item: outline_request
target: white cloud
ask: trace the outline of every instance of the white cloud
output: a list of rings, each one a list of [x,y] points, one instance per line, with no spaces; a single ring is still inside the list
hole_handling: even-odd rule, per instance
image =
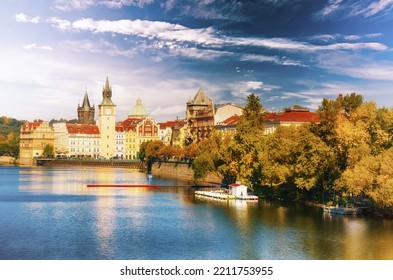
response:
[[[382,51],[387,49],[386,45],[377,42],[339,43],[320,45],[315,45],[304,42],[300,42],[284,38],[259,38],[237,37],[224,36],[219,35],[212,27],[195,29],[190,28],[177,24],[159,21],[135,20],[119,20],[115,21],[103,20],[96,20],[89,18],[80,19],[73,22],[51,17],[48,21],[53,26],[61,30],[88,31],[95,33],[113,33],[136,36],[150,40],[157,39],[167,41],[173,41],[181,43],[190,43],[207,47],[240,46],[251,46],[290,51],[316,52],[320,51],[353,50],[368,49]]]
[[[63,11],[84,10],[90,7],[99,6],[104,6],[111,9],[119,9],[125,6],[131,6],[142,7],[149,4],[153,3],[154,0],[55,0],[53,7],[56,9]]]
[[[34,17],[30,17],[23,13],[20,13],[15,15],[16,22],[21,23],[31,23],[38,24],[40,21],[40,17],[38,16]]]
[[[243,98],[247,96],[254,91],[263,89],[264,85],[263,82],[259,81],[241,81],[231,84],[230,87],[232,96],[240,98]]]
[[[322,68],[334,73],[351,77],[370,80],[380,80],[393,81],[393,63],[390,61],[381,61],[375,62],[369,58],[357,55],[351,56],[347,54],[338,53],[336,54],[327,56],[322,54],[318,56],[318,65]]]
[[[381,12],[381,11],[386,12],[392,9],[393,7],[393,0],[380,0],[370,4],[370,5],[360,12],[361,13],[365,15],[365,17],[368,17],[373,16]]]
[[[39,46],[35,43],[31,43],[33,44],[30,44],[23,46],[23,49],[29,50],[34,49],[43,50],[52,51],[53,49],[53,48],[47,45]]]
[[[330,15],[331,14],[339,9],[340,9],[342,0],[329,0],[329,4],[321,11],[321,14],[324,16]]]
[[[389,15],[389,14],[393,8],[393,0],[367,0],[363,1],[353,0],[345,0],[347,1],[339,0],[329,0],[329,4],[323,9],[315,14],[313,18],[317,19],[329,17],[339,17],[344,18],[356,16],[370,17],[384,15]]]

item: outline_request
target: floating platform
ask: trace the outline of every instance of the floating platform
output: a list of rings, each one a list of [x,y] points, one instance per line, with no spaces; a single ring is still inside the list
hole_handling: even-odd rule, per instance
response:
[[[236,199],[236,197],[232,195],[230,195],[222,191],[195,191],[195,195],[209,197],[222,200],[227,200]]]
[[[236,199],[241,200],[254,201],[258,201],[259,197],[258,199],[258,196],[252,195],[249,195],[245,196],[236,196]]]
[[[160,188],[160,186],[159,185],[141,184],[87,184],[87,187],[90,188]]]

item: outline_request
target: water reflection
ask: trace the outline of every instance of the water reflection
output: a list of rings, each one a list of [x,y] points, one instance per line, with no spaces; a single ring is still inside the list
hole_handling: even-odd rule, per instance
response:
[[[0,259],[277,259],[393,259],[393,222],[365,217],[343,217],[326,215],[322,209],[299,204],[266,201],[252,202],[234,200],[224,201],[195,197],[193,188],[182,186],[185,182],[161,180],[157,178],[150,179],[144,174],[124,169],[94,168],[85,169],[69,168],[0,168],[0,244]],[[87,184],[150,184],[165,185],[160,188],[87,188]]]

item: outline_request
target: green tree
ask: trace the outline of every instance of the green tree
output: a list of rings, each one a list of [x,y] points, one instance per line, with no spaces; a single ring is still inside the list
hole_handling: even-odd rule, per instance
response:
[[[43,150],[42,155],[44,157],[53,157],[54,155],[54,147],[50,144],[46,144]]]
[[[254,187],[260,185],[262,177],[262,167],[259,161],[258,156],[259,151],[261,151],[263,147],[264,124],[265,118],[265,112],[263,107],[259,100],[259,97],[254,94],[252,94],[247,97],[247,103],[243,110],[243,115],[239,120],[233,139],[226,152],[230,154],[233,160],[228,164],[229,168],[236,177],[236,180],[240,181],[251,189],[254,189]]]

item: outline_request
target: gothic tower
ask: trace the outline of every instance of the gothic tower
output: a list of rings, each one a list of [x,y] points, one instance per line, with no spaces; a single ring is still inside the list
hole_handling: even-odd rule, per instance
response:
[[[103,88],[102,93],[103,99],[100,105],[98,105],[99,112],[98,113],[98,125],[100,132],[101,137],[100,142],[100,155],[106,158],[110,158],[114,156],[115,151],[115,147],[116,109],[116,105],[111,101],[112,95],[112,89],[109,83],[108,77],[107,76],[105,85]]]
[[[94,124],[94,118],[95,110],[94,105],[92,106],[90,106],[90,104],[88,96],[87,91],[86,91],[82,105],[83,106],[79,106],[78,104],[78,110],[77,108],[78,114],[78,123],[83,124]]]

